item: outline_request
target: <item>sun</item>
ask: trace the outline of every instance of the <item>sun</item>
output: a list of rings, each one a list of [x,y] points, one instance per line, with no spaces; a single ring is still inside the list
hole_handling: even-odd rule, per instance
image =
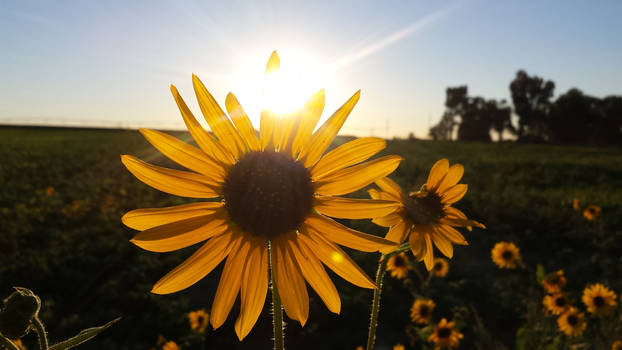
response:
[[[334,84],[334,77],[322,62],[319,57],[310,52],[300,49],[287,48],[278,50],[278,55],[283,59],[279,70],[262,75],[248,73],[264,70],[256,66],[257,59],[252,56],[246,58],[238,62],[238,68],[234,79],[235,83],[231,90],[239,91],[238,96],[239,100],[245,104],[249,116],[259,116],[261,110],[268,110],[285,118],[290,114],[295,113],[297,109],[305,103],[309,96],[323,88],[330,89]],[[253,121],[259,124],[259,119]],[[263,53],[257,56],[264,57]]]

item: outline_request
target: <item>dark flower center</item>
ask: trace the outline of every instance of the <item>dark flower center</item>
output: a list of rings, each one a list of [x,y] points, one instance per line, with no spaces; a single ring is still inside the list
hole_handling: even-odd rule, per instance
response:
[[[427,317],[429,310],[427,306],[427,305],[424,304],[419,307],[419,312],[420,316],[424,318]]]
[[[224,182],[223,189],[226,208],[232,220],[246,232],[262,237],[273,238],[297,228],[304,220],[311,210],[314,191],[309,172],[302,164],[283,154],[276,152],[249,152],[229,169]]]
[[[403,200],[406,211],[406,215],[416,226],[417,224],[424,225],[438,223],[439,219],[444,216],[443,205],[439,196],[435,193],[422,191],[411,195]]]
[[[437,332],[437,336],[440,338],[447,338],[451,335],[452,331],[450,328],[446,327],[440,327]]]
[[[557,274],[552,276],[551,276],[547,279],[547,283],[551,284],[552,285],[556,285],[560,283],[560,278]]]
[[[393,263],[395,267],[402,267],[406,266],[406,263],[403,257],[398,255],[399,256],[396,256]]]
[[[555,299],[555,302],[556,306],[561,307],[566,306],[566,299],[563,297],[559,297]]]
[[[505,260],[511,260],[513,256],[513,253],[511,251],[507,250],[502,253],[502,258]]]
[[[197,321],[198,324],[201,325],[204,323],[204,316],[198,316]]]
[[[602,307],[605,303],[605,301],[603,297],[601,296],[597,296],[593,298],[593,302],[596,307]]]
[[[433,268],[434,268],[434,270],[438,271],[442,270],[443,266],[443,264],[439,262],[440,263],[436,263]]]
[[[567,321],[569,325],[574,326],[578,324],[578,319],[576,315],[570,315],[567,317]]]

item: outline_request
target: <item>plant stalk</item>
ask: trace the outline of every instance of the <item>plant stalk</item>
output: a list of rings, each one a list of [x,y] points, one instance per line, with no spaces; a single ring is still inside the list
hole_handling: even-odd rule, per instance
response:
[[[377,287],[374,291],[370,319],[369,331],[368,336],[366,350],[373,350],[375,342],[375,334],[377,326],[378,317],[380,306],[380,300],[383,284],[383,279],[386,272],[386,265],[387,257],[386,255],[382,255],[379,261],[375,282]]]
[[[40,317],[34,317],[32,320],[32,325],[33,325],[38,336],[39,340],[40,349],[43,350],[48,350],[49,346],[46,332],[43,324],[39,318]]]
[[[274,277],[271,241],[268,246],[269,259],[270,263],[270,282],[272,294],[273,321],[274,343],[274,350],[284,350],[284,337],[282,305],[281,301],[275,281]]]
[[[20,350],[12,341],[0,333],[0,345],[4,346],[6,349],[11,350]]]

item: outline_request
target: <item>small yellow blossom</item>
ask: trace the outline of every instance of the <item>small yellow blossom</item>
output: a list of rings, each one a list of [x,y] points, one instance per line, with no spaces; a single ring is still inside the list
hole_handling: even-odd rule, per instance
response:
[[[601,213],[601,209],[599,206],[593,205],[589,205],[584,209],[583,214],[583,215],[587,220],[592,221],[596,219]]]
[[[404,345],[400,344],[397,344],[393,346],[393,350],[405,350],[405,349]]]
[[[162,350],[180,350],[180,347],[173,341],[168,341],[163,345]]]
[[[561,331],[568,336],[574,337],[579,335],[583,333],[586,327],[586,323],[584,319],[584,314],[579,312],[575,307],[571,307],[557,319],[558,326]]]
[[[566,311],[570,306],[570,302],[564,294],[560,293],[558,293],[551,295],[546,295],[543,300],[543,304],[547,311],[555,315],[559,315]]]
[[[617,304],[617,298],[616,293],[600,283],[598,283],[587,286],[584,290],[582,298],[583,303],[587,306],[587,310],[591,313],[597,316],[605,316],[609,314]]]
[[[421,324],[425,324],[429,323],[433,315],[433,311],[435,307],[434,301],[427,299],[417,299],[411,307],[410,311],[410,315],[411,319],[414,323]]]
[[[430,271],[433,276],[438,277],[444,277],[448,274],[449,270],[449,263],[446,259],[440,258],[435,258],[432,270]]]
[[[55,191],[54,187],[50,186],[48,186],[45,190],[46,197],[47,196],[51,196],[54,192]]]
[[[562,288],[566,285],[567,281],[564,275],[563,270],[559,270],[548,274],[542,279],[542,284],[547,293],[553,294],[561,292]]]
[[[189,312],[188,315],[191,330],[192,329],[204,334],[209,322],[209,316],[207,312],[203,309],[198,310]]]
[[[454,348],[458,346],[460,341],[463,337],[463,334],[454,329],[454,322],[448,322],[444,317],[438,324],[435,328],[433,332],[427,340],[435,344],[435,350],[443,348]]]
[[[515,269],[519,264],[521,260],[519,248],[513,243],[509,242],[497,242],[491,251],[491,256],[494,263],[500,268]]]
[[[581,211],[581,207],[579,199],[576,196],[573,200],[572,204],[573,210],[577,211],[577,212]]]
[[[387,262],[386,269],[390,272],[391,276],[396,278],[401,279],[405,278],[408,274],[409,269],[411,268],[409,263],[408,256],[403,252],[398,254],[397,254],[390,257]]]

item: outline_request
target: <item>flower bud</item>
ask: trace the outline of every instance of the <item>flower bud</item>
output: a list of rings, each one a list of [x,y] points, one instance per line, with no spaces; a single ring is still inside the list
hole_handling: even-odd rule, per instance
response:
[[[27,334],[30,329],[31,323],[33,318],[37,317],[41,303],[39,297],[26,288],[14,287],[16,291],[4,300],[2,308],[0,311],[0,333],[11,339],[15,339],[20,338]]]

